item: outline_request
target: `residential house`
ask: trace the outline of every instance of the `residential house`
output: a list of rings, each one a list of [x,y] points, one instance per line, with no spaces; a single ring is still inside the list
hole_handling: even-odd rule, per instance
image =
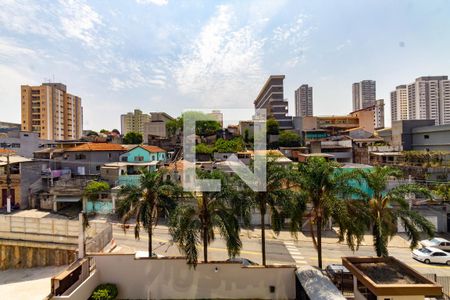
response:
[[[156,146],[140,145],[132,148],[120,155],[119,159],[115,162],[107,163],[101,167],[101,177],[106,180],[111,184],[115,185],[130,184],[137,184],[139,180],[141,170],[145,169],[149,171],[153,171],[157,170],[159,164],[164,163],[167,159],[167,152],[161,148]]]
[[[1,149],[0,154],[0,187],[1,195],[0,208],[6,208],[7,200],[7,190],[8,186],[7,181],[7,177],[8,159],[5,155],[9,155],[9,165],[11,182],[10,186],[11,190],[11,206],[14,207],[26,208],[30,207],[31,199],[31,195],[33,191],[34,182],[40,181],[41,177],[41,167],[40,163],[24,157],[16,155],[13,152]]]
[[[120,156],[128,150],[122,145],[106,143],[87,143],[71,148],[65,149],[61,162],[61,166],[71,170],[72,174],[79,175],[99,175],[100,173],[101,166],[107,163],[120,161]]]

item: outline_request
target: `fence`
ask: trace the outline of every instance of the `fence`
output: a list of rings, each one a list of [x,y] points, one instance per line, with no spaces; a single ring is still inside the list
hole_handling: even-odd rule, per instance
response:
[[[445,294],[444,299],[449,300],[450,300],[450,276],[438,276],[435,274],[431,273],[423,274],[425,277],[441,285],[442,285],[444,294]]]

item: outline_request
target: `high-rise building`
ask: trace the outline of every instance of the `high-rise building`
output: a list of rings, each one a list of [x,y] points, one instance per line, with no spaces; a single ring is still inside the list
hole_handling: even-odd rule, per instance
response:
[[[21,85],[21,113],[22,122],[21,127],[23,131],[30,131],[39,133],[41,139],[54,140],[76,140],[81,138],[83,129],[83,112],[80,97],[67,93],[66,85],[59,83],[44,83],[38,86]]]
[[[447,76],[424,76],[416,79],[414,83],[398,86],[395,91],[391,92],[391,109],[392,121],[403,120],[421,120],[428,119],[435,120],[435,125],[450,124],[450,81]]]
[[[353,111],[362,109],[373,106],[375,105],[376,97],[376,82],[373,80],[364,80],[360,82],[353,83],[352,88],[352,93]]]
[[[284,100],[284,96],[283,81],[285,77],[284,75],[271,75],[267,80],[254,101],[255,109],[266,109],[267,117],[269,118],[271,117],[278,121],[280,129],[293,129],[293,122],[292,117],[287,116],[288,110],[288,102]]]
[[[308,84],[302,84],[295,92],[295,116],[297,117],[312,116],[313,114],[313,88],[307,85]]]
[[[150,112],[150,121],[144,123],[144,127],[143,142],[148,144],[151,138],[168,138],[168,132],[166,126],[167,122],[175,119],[164,112]]]
[[[223,113],[219,110],[212,110],[212,112],[208,114],[211,118],[219,123],[222,128],[223,126]]]
[[[151,118],[149,114],[145,114],[140,110],[135,108],[134,112],[130,112],[126,114],[122,114],[121,117],[121,133],[124,135],[128,133],[129,132],[136,132],[141,134],[144,135],[144,127],[145,123],[149,122]]]

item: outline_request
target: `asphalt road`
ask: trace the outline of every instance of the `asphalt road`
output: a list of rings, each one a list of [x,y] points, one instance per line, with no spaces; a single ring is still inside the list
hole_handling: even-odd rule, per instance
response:
[[[311,241],[296,242],[293,240],[281,240],[272,238],[267,233],[266,240],[267,264],[288,264],[305,265],[305,264],[317,266],[317,253]],[[141,231],[141,240],[135,240],[133,230],[129,229],[126,233],[117,226],[113,226],[114,230],[113,234],[117,246],[113,252],[128,253],[133,253],[136,251],[147,251],[147,240],[148,242],[146,231]],[[428,265],[417,261],[411,258],[411,252],[409,248],[397,248],[391,247],[389,250],[391,255],[415,269],[421,273],[434,273],[440,276],[450,276],[450,266],[435,264]],[[341,263],[341,257],[346,256],[374,256],[375,253],[372,246],[361,246],[358,251],[353,252],[344,244],[323,244],[323,262],[324,266],[333,263]],[[166,227],[161,226],[156,228],[153,238],[153,251],[158,254],[166,256],[177,256],[181,254],[177,246],[171,242],[171,238]],[[244,231],[240,234],[243,245],[240,256],[247,258],[257,263],[261,263],[261,241],[259,237],[249,232]],[[208,258],[210,261],[217,260],[224,260],[228,258],[226,248],[224,243],[220,238],[211,243],[208,249]],[[202,257],[202,251],[199,256]]]

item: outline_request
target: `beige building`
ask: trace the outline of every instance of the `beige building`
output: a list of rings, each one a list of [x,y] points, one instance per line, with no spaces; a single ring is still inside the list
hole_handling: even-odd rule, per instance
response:
[[[21,106],[22,120],[21,127],[23,131],[30,131],[39,133],[41,139],[54,140],[76,140],[81,138],[83,129],[83,111],[80,97],[67,93],[66,85],[59,83],[44,83],[38,86],[21,85]]]
[[[149,114],[145,114],[140,110],[135,108],[134,112],[130,112],[126,114],[122,114],[121,117],[121,133],[124,135],[128,133],[129,132],[136,132],[142,134],[144,137],[144,124],[150,121],[150,116]]]
[[[362,127],[366,127],[366,130],[373,132],[373,128],[375,130],[384,128],[385,124],[384,119],[384,99],[380,99],[375,101],[375,105],[364,108],[361,109],[350,113],[350,115],[355,116],[361,116],[363,112],[367,112],[369,117],[372,116],[373,120],[373,127],[371,126],[366,126],[366,124]]]
[[[168,133],[166,127],[168,121],[174,120],[174,118],[164,112],[150,112],[150,120],[144,123],[144,130],[143,139],[144,143],[148,143],[149,139],[149,136],[161,138],[168,138]]]

